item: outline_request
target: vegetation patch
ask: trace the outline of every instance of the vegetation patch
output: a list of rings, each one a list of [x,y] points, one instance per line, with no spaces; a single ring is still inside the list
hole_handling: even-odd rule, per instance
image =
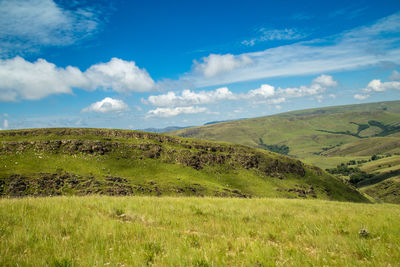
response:
[[[259,147],[266,150],[270,150],[269,151],[281,154],[286,155],[289,153],[289,147],[286,145],[270,145],[264,144],[263,140],[260,137],[259,139]]]

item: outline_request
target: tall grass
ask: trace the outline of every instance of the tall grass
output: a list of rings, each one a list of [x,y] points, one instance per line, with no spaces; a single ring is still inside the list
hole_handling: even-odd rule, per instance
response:
[[[21,199],[0,199],[0,266],[141,266],[145,265],[166,266],[348,266],[398,266],[400,259],[400,206],[385,204],[361,204],[315,200],[263,199],[178,198],[136,197],[92,197],[27,198]]]

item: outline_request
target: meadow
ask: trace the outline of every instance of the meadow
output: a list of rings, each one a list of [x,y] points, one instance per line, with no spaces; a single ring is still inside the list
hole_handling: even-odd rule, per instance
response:
[[[389,204],[365,204],[319,200],[210,198],[184,197],[119,197],[91,196],[85,197],[63,196],[47,198],[0,199],[0,266],[142,266],[146,265],[161,266],[398,266],[400,259],[400,206]]]

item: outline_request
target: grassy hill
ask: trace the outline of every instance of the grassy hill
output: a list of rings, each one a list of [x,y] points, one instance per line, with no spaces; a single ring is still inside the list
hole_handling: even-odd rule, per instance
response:
[[[288,157],[263,150],[237,145],[189,139],[149,133],[125,130],[85,129],[58,129],[9,130],[0,132],[0,196],[33,196],[98,194],[115,195],[198,196],[255,197],[316,198],[349,201],[368,201],[358,191],[346,185],[340,180],[318,168],[306,165],[299,161]]]
[[[289,155],[324,169],[327,168],[331,169],[339,165],[335,172],[345,179],[350,179],[354,175],[359,175],[361,180],[354,185],[361,187],[369,186],[361,190],[379,201],[387,201],[400,204],[400,189],[397,178],[398,172],[394,171],[385,173],[384,164],[378,164],[375,171],[366,170],[358,171],[373,155],[400,155],[400,101],[384,102],[313,109],[290,112],[265,117],[233,121],[169,132],[174,135],[211,140],[224,141],[241,144]],[[351,162],[360,162],[354,171],[345,169],[340,164]],[[391,163],[391,169],[400,169],[400,163],[397,159]],[[385,182],[386,179],[392,179]]]
[[[0,266],[217,266],[398,266],[400,259],[400,206],[387,204],[366,204],[313,200],[263,199],[248,199],[148,197],[108,197],[91,196],[85,197],[24,198],[20,199],[0,199]]]
[[[300,159],[323,168],[331,168],[342,162],[352,159],[363,159],[376,153],[400,153],[400,101],[384,102],[312,109],[290,112],[264,117],[234,121],[185,129],[171,132],[173,135],[219,141],[230,142],[289,154]]]
[[[376,183],[371,184],[373,185],[368,185],[361,188],[361,191],[371,196],[375,199],[379,201],[391,203],[395,203],[400,204],[400,155],[395,155],[397,156],[388,157],[365,163],[360,169],[367,173],[372,174],[376,177],[383,177]]]

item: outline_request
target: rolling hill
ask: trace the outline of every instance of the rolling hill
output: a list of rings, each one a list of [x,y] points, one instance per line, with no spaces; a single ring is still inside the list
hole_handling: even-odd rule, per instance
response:
[[[341,106],[295,111],[264,117],[226,122],[217,124],[191,128],[171,132],[169,133],[178,136],[230,142],[282,153],[322,168],[333,168],[340,164],[352,161],[362,162],[357,164],[357,168],[363,168],[365,162],[370,161],[373,155],[383,155],[388,156],[400,154],[400,101],[384,102]],[[384,174],[378,174],[382,164],[377,164],[378,170],[371,172],[367,167],[365,171],[366,180],[357,184],[360,188],[365,186],[369,187],[361,190],[378,200],[400,203],[400,188],[396,179],[397,172],[391,172]],[[394,160],[392,168],[400,167],[399,161]],[[349,179],[353,172],[347,172],[344,178]],[[382,184],[378,184],[374,187],[374,183],[380,183],[389,178],[394,178]]]
[[[315,198],[349,201],[368,201],[359,192],[321,169],[304,164],[298,160],[267,151],[238,145],[182,138],[150,133],[125,130],[85,129],[58,128],[51,129],[9,130],[0,132],[0,196],[39,196],[99,194],[114,195],[201,196]]]
[[[264,117],[234,121],[185,129],[169,132],[171,135],[235,143],[280,152],[287,152],[287,154],[323,168],[333,167],[349,159],[359,158],[370,156],[377,151],[381,153],[400,153],[399,141],[400,125],[400,101],[383,102],[312,109],[290,112]]]

